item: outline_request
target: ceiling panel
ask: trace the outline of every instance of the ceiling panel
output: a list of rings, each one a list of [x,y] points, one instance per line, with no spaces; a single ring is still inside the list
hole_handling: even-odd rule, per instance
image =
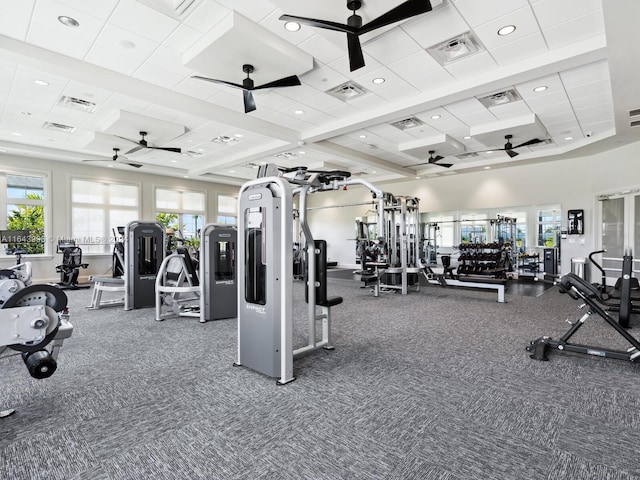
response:
[[[436,133],[461,143],[468,152],[503,147],[506,133],[514,135],[513,144],[538,136],[552,138],[554,143],[521,149],[521,156],[511,160],[502,152],[452,162],[451,170],[429,166],[422,169],[430,175],[454,174],[484,163],[517,165],[521,158],[551,159],[554,152],[595,144],[618,128],[628,129],[628,111],[640,105],[631,87],[637,84],[637,67],[623,54],[636,44],[629,18],[618,10],[633,11],[631,0],[484,0],[433,1],[433,11],[361,37],[366,66],[352,72],[348,66],[346,34],[305,26],[297,32],[287,32],[279,16],[285,13],[345,22],[350,13],[343,0],[300,2],[296,0],[198,0],[186,15],[163,14],[151,0],[23,0],[14,4],[0,3],[0,148],[38,155],[50,151],[53,160],[77,161],[90,154],[109,157],[114,143],[113,118],[123,111],[147,118],[146,129],[155,121],[179,125],[182,131],[171,138],[150,137],[150,143],[170,143],[191,152],[177,161],[171,155],[152,150],[135,153],[146,166],[164,174],[189,175],[215,181],[219,167],[225,167],[223,182],[241,184],[256,171],[247,165],[304,142],[309,155],[287,161],[341,166],[368,178],[413,178],[416,170],[399,168],[416,160],[398,148],[404,142],[425,142]],[[240,84],[245,76],[241,64],[254,62],[256,85],[296,73],[303,85],[255,92],[257,110],[245,115],[240,89],[192,79],[194,73]],[[482,52],[442,65],[424,49],[468,32],[479,39]],[[515,87],[523,100],[487,109],[476,98]],[[347,82],[359,83],[369,92],[359,97],[338,99],[323,92]],[[366,22],[403,2],[366,2],[359,12]],[[63,94],[95,104],[93,112],[75,111],[57,104]],[[389,123],[417,116],[425,124],[403,131]],[[41,128],[44,120],[77,127],[73,134]],[[66,28],[56,19],[61,13],[78,17],[79,28]],[[508,22],[517,26],[514,35],[498,37],[496,29]],[[210,141],[218,135],[239,140],[234,146]],[[130,125],[126,137],[136,137],[141,125]],[[106,139],[93,145],[95,134],[104,134]],[[48,81],[48,86],[35,86],[36,78]],[[372,84],[375,77],[386,78],[383,84]],[[200,54],[199,66],[188,64]],[[541,93],[533,90],[542,84],[548,88]]]

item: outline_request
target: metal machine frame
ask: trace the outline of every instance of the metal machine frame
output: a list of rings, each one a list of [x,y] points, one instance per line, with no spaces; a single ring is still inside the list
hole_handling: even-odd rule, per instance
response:
[[[346,180],[348,172],[331,172],[308,181],[309,176],[305,168],[293,169],[287,178],[272,175],[278,170],[265,168],[271,175],[247,182],[241,188],[239,195],[239,209],[238,276],[241,280],[238,289],[238,355],[236,365],[242,365],[271,377],[278,377],[277,384],[285,384],[295,380],[293,373],[293,361],[296,356],[321,348],[331,349],[331,318],[330,309],[333,301],[320,306],[316,297],[316,248],[315,241],[307,223],[307,196],[312,192],[338,189],[351,185],[363,185],[373,192],[379,203],[379,224],[383,225],[384,192],[364,180]],[[311,279],[307,287],[308,311],[307,315],[308,339],[307,345],[294,350],[293,345],[292,291],[293,273],[293,194],[299,194],[299,220],[302,233],[300,237],[302,247],[307,253],[307,278]],[[316,324],[319,320],[323,322],[321,339],[316,338]]]

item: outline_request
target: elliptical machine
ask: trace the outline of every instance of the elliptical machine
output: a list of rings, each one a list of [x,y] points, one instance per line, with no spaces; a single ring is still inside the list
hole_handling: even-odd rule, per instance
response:
[[[61,289],[71,289],[75,290],[80,289],[90,288],[91,284],[82,285],[78,284],[78,280],[80,268],[86,269],[89,264],[82,262],[82,250],[73,239],[64,239],[57,242],[56,253],[62,253],[63,257],[62,264],[56,265],[56,272],[60,273],[60,281],[55,285]]]

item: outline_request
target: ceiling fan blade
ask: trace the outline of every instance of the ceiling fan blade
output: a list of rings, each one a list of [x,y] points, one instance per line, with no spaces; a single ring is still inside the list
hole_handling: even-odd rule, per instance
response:
[[[255,101],[251,92],[247,90],[243,90],[243,94],[245,113],[248,113],[252,111],[256,110],[256,106]]]
[[[124,153],[127,154],[131,154],[136,152],[146,147],[142,145],[138,145],[138,146],[133,148],[126,152]]]
[[[431,163],[432,162],[423,162],[421,163],[409,165],[404,166],[403,168],[410,168],[423,165],[427,165]]]
[[[347,34],[350,69],[352,72],[365,66],[364,58],[361,46],[358,35],[349,33],[351,34]]]
[[[318,19],[309,18],[290,15],[284,14],[278,18],[283,21],[287,21],[296,22],[304,25],[336,31],[347,33],[355,33],[356,29],[345,24]]]
[[[408,0],[391,10],[361,27],[358,31],[358,34],[362,34],[370,32],[374,30],[400,21],[415,16],[431,11],[432,7],[429,0]]]
[[[220,84],[233,87],[236,88],[245,89],[242,85],[222,80],[199,76],[193,76],[190,78],[207,81],[213,83]]]
[[[255,87],[251,90],[253,90],[284,87],[295,86],[301,85],[299,78],[295,75],[283,78]]]
[[[445,168],[449,168],[453,166],[453,164],[445,163],[434,163],[437,165]]]
[[[160,150],[177,153],[182,153],[182,152],[181,148],[175,147],[157,147],[147,146],[143,148]]]
[[[81,160],[81,162],[99,162],[114,161],[111,159],[83,159],[85,160]]]
[[[518,145],[512,148],[518,148],[526,146],[528,146],[544,142],[544,140],[536,138],[523,143]]]
[[[517,151],[516,153],[514,150],[509,149],[505,149],[506,153],[512,158],[518,155],[519,155]]]
[[[117,162],[120,163],[125,163],[125,164],[135,168],[140,168],[144,165],[140,164],[127,162]]]
[[[437,155],[431,159],[435,162],[439,161],[440,160],[445,158],[439,155]]]

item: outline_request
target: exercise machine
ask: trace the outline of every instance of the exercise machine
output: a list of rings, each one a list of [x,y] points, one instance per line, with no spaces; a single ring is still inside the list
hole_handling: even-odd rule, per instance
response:
[[[569,322],[571,326],[567,332],[558,340],[554,340],[550,337],[544,336],[532,341],[525,349],[531,353],[530,358],[544,361],[548,360],[549,351],[569,352],[632,361],[636,361],[640,356],[640,342],[627,331],[624,327],[619,324],[618,320],[612,317],[599,305],[602,301],[597,288],[573,273],[568,273],[560,278],[559,284],[560,292],[567,294],[571,297],[584,303],[580,308],[586,308],[586,312],[574,323]],[[596,346],[570,343],[571,338],[587,321],[594,312],[600,317],[622,337],[630,345],[625,349],[613,349]]]
[[[237,226],[208,224],[202,230],[201,235],[200,258],[200,276],[203,287],[200,306],[200,322],[237,317],[238,302],[237,265],[237,237],[238,233]]]
[[[91,303],[87,308],[95,310],[105,306],[124,305],[124,299],[125,285],[124,276],[125,268],[124,257],[125,253],[124,246],[124,237],[125,227],[123,226],[113,230],[115,242],[112,254],[111,276],[90,276],[89,281],[94,284]],[[103,300],[102,298],[103,292],[110,292],[117,293],[119,297]]]
[[[65,340],[72,335],[73,327],[69,320],[69,312],[67,308],[67,297],[63,291],[54,286],[37,284],[25,285],[14,269],[0,270],[0,297],[2,301],[0,308],[0,358],[9,356],[6,351],[11,350],[19,353],[26,366],[29,373],[34,379],[44,379],[50,377],[56,371],[58,354]],[[0,411],[0,418],[8,416],[15,412],[14,408]]]
[[[79,285],[78,280],[80,268],[87,269],[88,263],[82,263],[82,250],[73,239],[64,239],[58,241],[56,248],[56,253],[62,253],[63,257],[62,263],[56,266],[56,272],[60,274],[60,281],[56,285],[62,289],[79,289],[90,288],[91,284]]]
[[[132,221],[124,227],[117,227],[122,239],[117,241],[114,246],[112,265],[112,276],[93,276],[89,279],[95,284],[90,309],[98,309],[103,306],[124,304],[125,310],[151,307],[155,307],[155,285],[158,272],[165,255],[165,231],[161,224],[153,222]],[[124,296],[120,299],[102,300],[101,296],[104,291],[120,293]]]
[[[201,232],[199,272],[187,248],[178,246],[172,254],[164,258],[156,277],[155,294],[156,320],[160,321],[172,316],[196,317],[202,323],[212,320],[237,317],[236,253],[237,231],[235,226],[207,224]]]
[[[282,385],[294,381],[293,362],[295,357],[320,348],[332,349],[331,332],[331,309],[343,300],[339,297],[326,297],[326,276],[322,276],[323,244],[317,246],[307,222],[307,196],[314,192],[341,189],[350,185],[361,185],[369,188],[379,203],[379,224],[383,226],[384,193],[366,181],[348,179],[351,173],[342,171],[322,172],[310,172],[304,167],[282,170],[272,165],[261,166],[258,178],[244,184],[239,192],[238,267],[238,346],[237,365],[246,367],[268,376],[278,378],[277,383]],[[300,244],[306,255],[305,265],[307,284],[307,345],[293,350],[293,278],[293,196],[298,195],[299,224],[301,229]],[[322,322],[322,337],[316,338],[316,323]]]
[[[598,286],[600,297],[607,302],[610,311],[618,311],[618,320],[621,326],[628,329],[630,325],[631,314],[640,313],[640,284],[637,277],[633,277],[635,272],[633,266],[634,262],[631,250],[628,248],[622,258],[603,257],[602,261],[615,262],[621,262],[621,268],[615,271],[620,272],[620,276],[616,280],[612,288],[607,288],[607,270],[614,271],[614,268],[603,268],[594,258],[594,256],[602,253],[606,253],[606,250],[601,250],[590,253],[588,258],[591,262],[601,273],[601,284]]]

